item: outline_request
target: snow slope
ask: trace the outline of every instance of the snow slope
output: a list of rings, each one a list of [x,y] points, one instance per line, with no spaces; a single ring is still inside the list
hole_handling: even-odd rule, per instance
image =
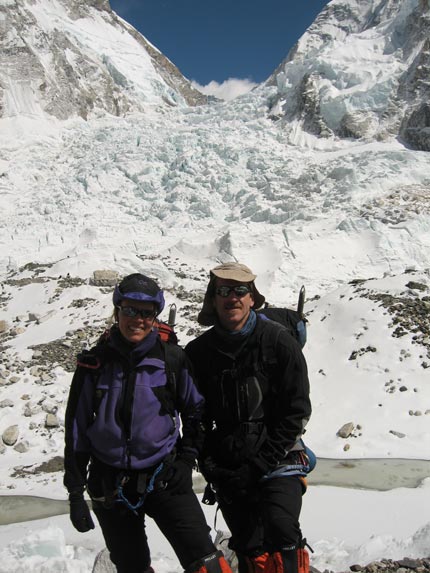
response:
[[[279,96],[280,85],[265,85],[229,103],[218,102],[198,107],[148,105],[141,111],[115,117],[102,111],[86,119],[74,116],[62,121],[41,113],[25,88],[11,99],[23,105],[0,120],[0,285],[0,433],[17,426],[16,442],[0,447],[0,485],[3,492],[65,499],[61,471],[40,471],[40,465],[62,455],[64,411],[76,351],[95,340],[110,318],[112,289],[92,284],[94,270],[109,270],[124,274],[138,270],[156,278],[166,290],[167,302],[178,305],[178,331],[181,345],[200,331],[195,321],[211,267],[227,259],[245,262],[258,274],[257,285],[271,303],[294,306],[301,284],[306,284],[309,339],[304,351],[309,365],[314,411],[305,438],[319,456],[345,459],[374,457],[428,460],[430,397],[429,353],[430,229],[429,153],[406,146],[389,130],[380,138],[373,129],[346,138],[332,131],[327,138],[309,128],[319,117],[314,106],[305,116],[275,120],[273,108]],[[399,555],[422,556],[429,548],[428,482],[416,489],[374,493],[312,486],[304,501],[304,531],[317,551],[312,562],[319,568],[343,569],[354,561]],[[286,64],[291,72],[303,72],[300,58],[321,43],[338,46],[325,64],[325,75],[346,79],[324,110],[324,119],[343,117],[347,100],[361,109],[366,101],[377,116],[387,79],[402,71],[393,54],[380,52],[388,28],[377,23],[366,31],[350,30],[347,47],[339,35],[339,7],[350,6],[361,24],[363,2],[333,0],[325,16],[300,43],[298,56]],[[34,524],[1,526],[2,551],[0,565],[8,573],[32,566],[35,571],[87,571],[100,541],[100,531],[86,538],[71,532],[63,517]],[[114,50],[124,76],[133,76],[135,61],[128,53],[130,37],[114,47],[96,35],[102,13],[95,17],[76,19],[73,25],[86,57],[94,47]],[[407,29],[418,2],[386,0],[384,16],[398,32]],[[31,7],[50,28],[60,12],[46,12],[46,5],[64,10],[63,2],[32,2]],[[179,570],[155,535],[157,572]],[[337,430],[351,422],[351,435],[341,439]],[[11,4],[3,0],[0,8],[8,10]],[[328,27],[337,31],[327,40]]]

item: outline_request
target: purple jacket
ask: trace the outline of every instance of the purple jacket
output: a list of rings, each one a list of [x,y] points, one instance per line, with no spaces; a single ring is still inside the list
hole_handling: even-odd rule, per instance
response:
[[[87,465],[91,456],[112,467],[120,469],[140,470],[156,466],[176,447],[178,451],[194,457],[198,455],[202,438],[201,421],[204,401],[198,391],[188,370],[187,359],[181,348],[161,342],[156,332],[151,333],[137,346],[130,345],[121,335],[116,327],[112,327],[107,341],[95,347],[77,369],[72,381],[66,413],[65,430],[65,473],[64,482],[69,491],[85,486]],[[167,374],[171,369],[171,359],[165,360],[166,352],[169,356],[174,355],[174,372]],[[90,361],[95,358],[100,365],[96,369]]]

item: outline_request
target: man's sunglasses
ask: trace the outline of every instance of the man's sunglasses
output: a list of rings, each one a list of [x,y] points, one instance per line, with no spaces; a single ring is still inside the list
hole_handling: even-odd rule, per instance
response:
[[[235,286],[221,286],[216,289],[216,294],[224,298],[228,297],[232,291],[238,297],[243,297],[247,294],[251,292],[250,288],[246,285],[239,285]]]
[[[135,318],[139,317],[144,320],[150,318],[154,318],[156,313],[153,309],[139,309],[135,307],[131,306],[127,306],[123,307],[118,305],[117,310],[124,316],[130,318]]]

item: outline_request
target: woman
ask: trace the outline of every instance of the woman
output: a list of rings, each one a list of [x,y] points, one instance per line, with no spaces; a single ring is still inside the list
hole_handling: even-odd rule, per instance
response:
[[[163,293],[153,280],[138,273],[125,277],[115,289],[113,295],[115,324],[92,350],[81,355],[71,385],[65,419],[65,470],[64,483],[69,493],[71,522],[78,531],[85,532],[95,527],[83,493],[86,488],[91,498],[93,510],[101,527],[111,558],[119,573],[152,572],[150,554],[145,529],[145,515],[152,517],[173,548],[183,568],[190,573],[231,573],[229,566],[213,544],[200,504],[192,489],[192,469],[201,447],[203,436],[201,421],[203,401],[190,375],[184,353],[178,346],[165,344],[160,339],[153,323],[165,304]]]

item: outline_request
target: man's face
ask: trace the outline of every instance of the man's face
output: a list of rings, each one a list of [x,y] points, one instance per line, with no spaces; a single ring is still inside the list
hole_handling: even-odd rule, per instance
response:
[[[214,301],[214,306],[219,320],[221,324],[226,330],[237,331],[243,327],[249,316],[251,309],[254,305],[254,300],[249,288],[249,284],[227,279],[216,278],[215,285],[216,289]],[[234,287],[247,287],[248,291],[244,294],[233,290]],[[221,288],[220,294],[217,290],[222,287],[230,287],[230,291],[224,288]],[[222,294],[227,294],[227,296],[222,296]]]

